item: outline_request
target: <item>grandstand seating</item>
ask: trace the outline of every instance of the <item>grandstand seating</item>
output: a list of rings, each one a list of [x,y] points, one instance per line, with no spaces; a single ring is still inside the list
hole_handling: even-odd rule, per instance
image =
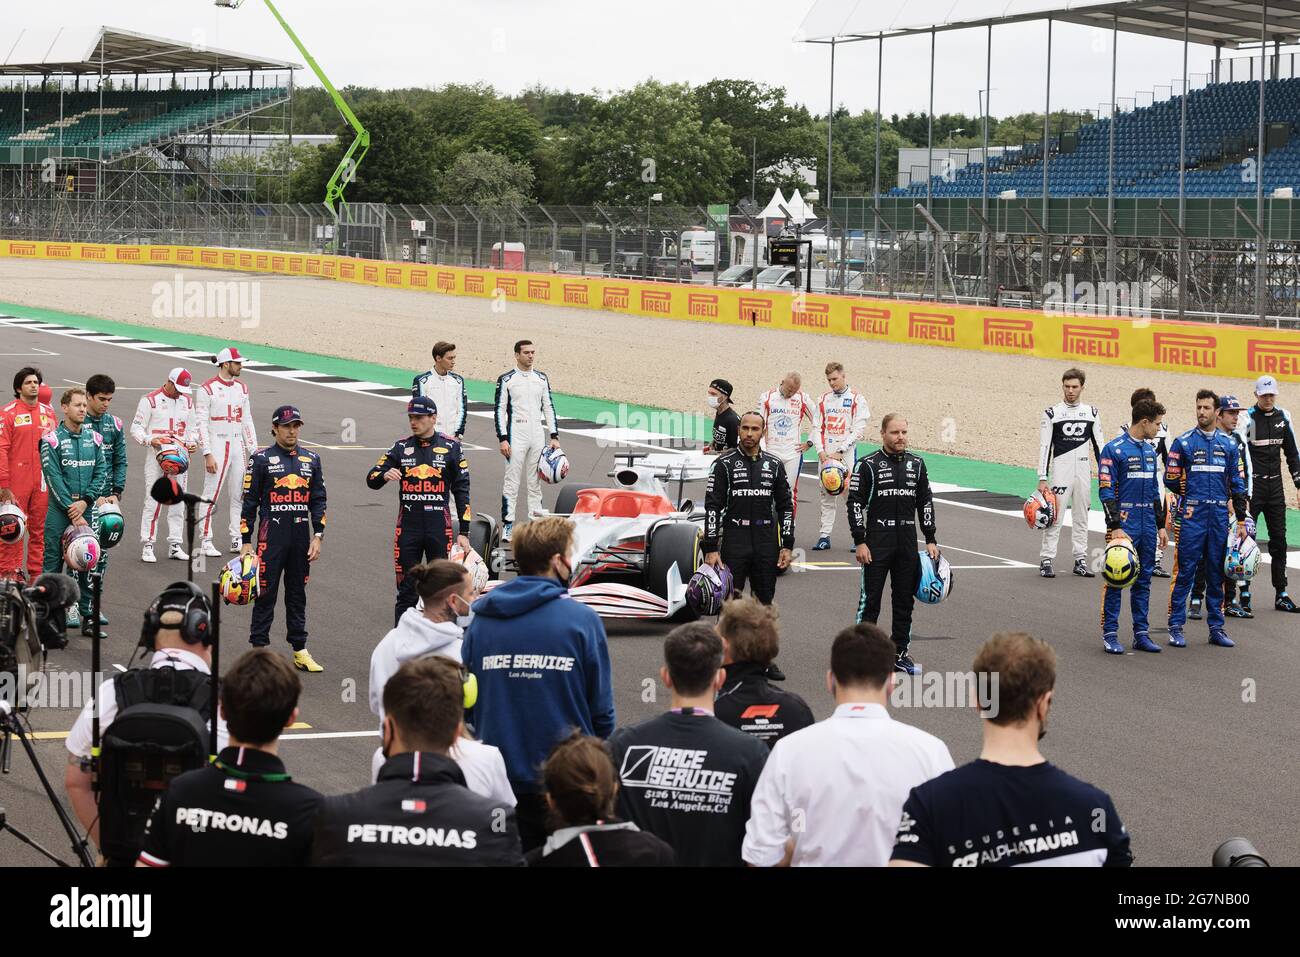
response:
[[[1257,142],[1258,82],[1216,83],[1191,92],[1187,97],[1186,195],[1213,198],[1256,195],[1252,153]],[[1119,115],[1116,121],[1115,194],[1129,197],[1177,197],[1182,97],[1177,97]],[[1110,119],[1083,126],[1075,150],[1063,154],[1054,142],[1048,161],[1048,193],[1055,197],[1101,197],[1107,193]],[[1296,136],[1300,115],[1300,78],[1269,81],[1265,84],[1265,123],[1287,123],[1291,135],[1285,146],[1267,152],[1262,166],[1265,193],[1284,186],[1300,187],[1300,137]],[[1043,171],[1040,146],[989,158],[989,191],[992,196],[1013,189],[1023,196],[1041,196]],[[930,186],[935,197],[979,197],[983,190],[983,165],[972,162],[946,179],[935,175]],[[926,196],[925,180],[891,191],[894,196]]]
[[[113,91],[104,93],[102,104],[98,92],[64,93],[61,107],[59,92],[26,92],[0,91],[0,157],[11,147],[57,148],[66,155],[98,157],[102,139],[103,158],[113,159],[186,133],[207,129],[221,122],[271,105],[288,98],[288,90],[278,87],[207,90]],[[25,123],[21,115],[24,103],[27,111]]]

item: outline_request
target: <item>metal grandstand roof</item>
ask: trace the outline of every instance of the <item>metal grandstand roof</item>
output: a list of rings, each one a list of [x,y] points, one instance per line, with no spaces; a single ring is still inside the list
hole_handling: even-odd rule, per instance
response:
[[[1269,41],[1296,42],[1300,36],[1300,0],[1192,0],[1187,4],[1180,0],[1002,0],[818,0],[801,25],[800,38],[808,42],[826,42],[897,36],[1048,19],[1111,29],[1118,16],[1118,30],[1181,41],[1183,34],[1184,7],[1188,8],[1190,42],[1236,47],[1259,42],[1265,8]]]
[[[130,74],[302,69],[297,63],[216,49],[189,41],[171,40],[109,27],[65,27],[56,29],[21,28],[11,42],[0,32],[0,75],[49,75],[63,73],[98,74],[102,64],[105,72]]]

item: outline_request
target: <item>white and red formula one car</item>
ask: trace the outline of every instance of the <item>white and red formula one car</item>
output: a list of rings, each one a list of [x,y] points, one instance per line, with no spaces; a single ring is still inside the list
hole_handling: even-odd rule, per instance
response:
[[[579,562],[571,579],[570,595],[604,617],[688,620],[697,617],[685,600],[686,585],[702,563],[703,506],[680,496],[685,482],[706,480],[711,463],[701,456],[620,452],[615,455],[615,468],[607,474],[613,481],[612,488],[570,482],[560,487],[553,514],[565,515],[575,523]],[[502,546],[496,524],[486,517],[476,518],[470,537],[476,549],[489,558],[493,579],[485,590],[493,588],[501,572],[516,570],[508,546]],[[677,505],[669,495],[669,485],[675,485]]]

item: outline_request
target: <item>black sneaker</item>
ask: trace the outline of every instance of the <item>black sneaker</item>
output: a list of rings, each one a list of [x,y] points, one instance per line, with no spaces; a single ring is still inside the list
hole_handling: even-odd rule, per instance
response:
[[[1291,612],[1300,612],[1300,607],[1285,593],[1278,595],[1275,601],[1275,609],[1280,611]]]
[[[1249,619],[1254,618],[1252,607],[1252,597],[1250,591],[1244,590],[1240,594],[1239,605],[1242,612],[1242,617]]]
[[[1043,559],[1040,561],[1039,572],[1040,576],[1046,578],[1054,578],[1055,574],[1053,570],[1051,559]]]
[[[1170,578],[1172,575],[1163,568],[1161,560],[1158,559],[1153,565],[1152,574],[1153,577],[1162,578]]]
[[[897,657],[895,667],[895,671],[915,675],[920,674],[922,670],[920,666],[914,662],[908,654],[904,653]]]
[[[1192,620],[1202,620],[1203,616],[1203,600],[1194,596],[1190,601],[1188,617]]]
[[[1088,578],[1095,577],[1095,574],[1089,569],[1085,559],[1076,559],[1073,568],[1073,574],[1077,576]]]

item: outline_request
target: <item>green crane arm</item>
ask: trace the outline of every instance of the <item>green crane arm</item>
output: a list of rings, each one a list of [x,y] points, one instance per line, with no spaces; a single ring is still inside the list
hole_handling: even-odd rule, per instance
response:
[[[343,195],[345,187],[355,178],[356,172],[370,145],[370,135],[341,95],[270,0],[264,0],[270,10],[330,95],[339,112],[357,134],[327,184],[324,205],[329,209],[337,223],[339,217],[339,206],[347,207]]]

